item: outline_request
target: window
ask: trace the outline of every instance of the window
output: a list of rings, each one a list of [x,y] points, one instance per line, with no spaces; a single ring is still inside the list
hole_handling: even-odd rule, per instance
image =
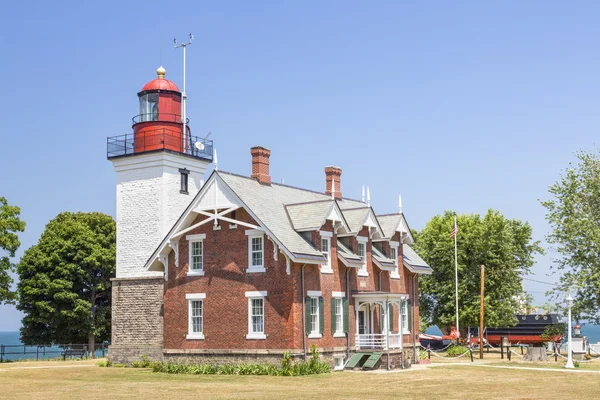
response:
[[[357,237],[358,242],[358,246],[357,251],[359,258],[360,256],[362,260],[362,264],[360,267],[358,271],[358,275],[361,276],[368,276],[367,266],[366,247],[368,239],[365,237]]]
[[[186,298],[188,302],[188,333],[186,337],[188,339],[204,339],[203,321],[204,313],[204,300],[207,294],[203,293],[198,294],[187,294]]]
[[[153,121],[158,121],[158,100],[159,98],[158,93],[151,93],[140,96],[140,122]]]
[[[265,290],[260,292],[246,292],[246,297],[248,297],[248,333],[246,337],[248,339],[266,339],[265,330],[265,316],[264,299],[267,293]]]
[[[390,242],[390,259],[394,260],[395,265],[395,269],[390,275],[391,278],[399,279],[400,277],[399,271],[398,252],[399,243],[397,242]]]
[[[318,334],[319,330],[319,309],[318,298],[311,298],[311,334]]]
[[[323,333],[323,325],[324,321],[323,308],[323,299],[320,291],[307,291],[306,308],[306,329],[309,338],[321,338]]]
[[[344,356],[342,355],[340,356],[334,356],[334,370],[343,370],[344,368]]]
[[[403,333],[407,333],[410,331],[409,322],[409,300],[406,300],[402,302],[401,312],[402,332]]]
[[[204,275],[203,252],[203,241],[206,235],[204,234],[198,234],[196,235],[189,235],[186,237],[189,243],[189,262],[188,275]]]
[[[265,272],[264,259],[264,232],[257,230],[249,230],[245,232],[248,237],[248,260],[249,264],[248,267],[247,272]]]
[[[321,273],[333,273],[332,267],[331,252],[331,240],[333,235],[332,232],[320,231],[321,239],[321,251],[324,256],[327,260],[326,264],[321,265]]]
[[[185,194],[189,194],[188,189],[188,179],[189,173],[190,171],[186,169],[179,169],[180,175],[180,193]]]
[[[335,338],[345,337],[345,334],[348,330],[348,315],[346,315],[348,312],[348,302],[346,298],[344,292],[332,292],[331,307],[331,318],[332,324],[331,328],[334,339]]]

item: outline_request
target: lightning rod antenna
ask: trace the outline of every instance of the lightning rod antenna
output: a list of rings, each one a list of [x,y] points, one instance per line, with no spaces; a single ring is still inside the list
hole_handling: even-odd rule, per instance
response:
[[[182,103],[182,121],[183,135],[182,139],[185,144],[185,151],[187,152],[188,143],[187,136],[187,109],[186,105],[187,101],[186,86],[186,50],[187,46],[192,44],[193,36],[190,32],[189,37],[189,42],[178,45],[176,39],[174,39],[174,49],[183,48],[183,80]]]

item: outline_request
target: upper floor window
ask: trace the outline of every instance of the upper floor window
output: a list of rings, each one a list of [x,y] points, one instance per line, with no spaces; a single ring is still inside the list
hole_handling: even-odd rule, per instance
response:
[[[264,259],[264,232],[259,230],[247,230],[246,234],[248,237],[248,267],[247,272],[265,272]]]
[[[204,275],[203,250],[203,241],[207,235],[203,234],[198,234],[196,235],[187,235],[186,238],[189,244],[189,262],[188,275]]]
[[[327,260],[326,264],[321,265],[321,273],[333,273],[332,267],[331,252],[331,241],[333,236],[332,232],[320,231],[321,239],[321,251],[324,256]]]
[[[246,337],[248,339],[266,339],[265,330],[265,298],[268,292],[264,291],[259,291],[255,292],[246,292],[246,296],[248,299],[248,333]]]
[[[358,270],[358,275],[363,276],[368,276],[367,264],[366,249],[368,238],[364,237],[357,237],[358,243],[357,253],[360,258],[361,258],[362,262],[361,266]]]

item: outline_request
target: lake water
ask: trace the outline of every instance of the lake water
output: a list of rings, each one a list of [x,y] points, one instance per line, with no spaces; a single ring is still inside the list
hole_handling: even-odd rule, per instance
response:
[[[56,346],[48,347],[39,349],[35,346],[28,346],[24,347],[20,340],[19,332],[0,332],[0,345],[4,345],[4,353],[2,357],[3,361],[12,360],[37,359],[58,358],[64,350]],[[102,356],[102,351],[96,351],[96,356]],[[15,354],[6,354],[8,353],[17,353]]]

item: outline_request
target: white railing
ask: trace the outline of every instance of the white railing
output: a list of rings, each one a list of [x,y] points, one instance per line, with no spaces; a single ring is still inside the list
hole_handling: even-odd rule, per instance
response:
[[[387,341],[389,335],[389,349],[400,348],[401,341],[403,336],[399,334],[359,334],[356,338],[356,347],[362,349],[388,349]]]

